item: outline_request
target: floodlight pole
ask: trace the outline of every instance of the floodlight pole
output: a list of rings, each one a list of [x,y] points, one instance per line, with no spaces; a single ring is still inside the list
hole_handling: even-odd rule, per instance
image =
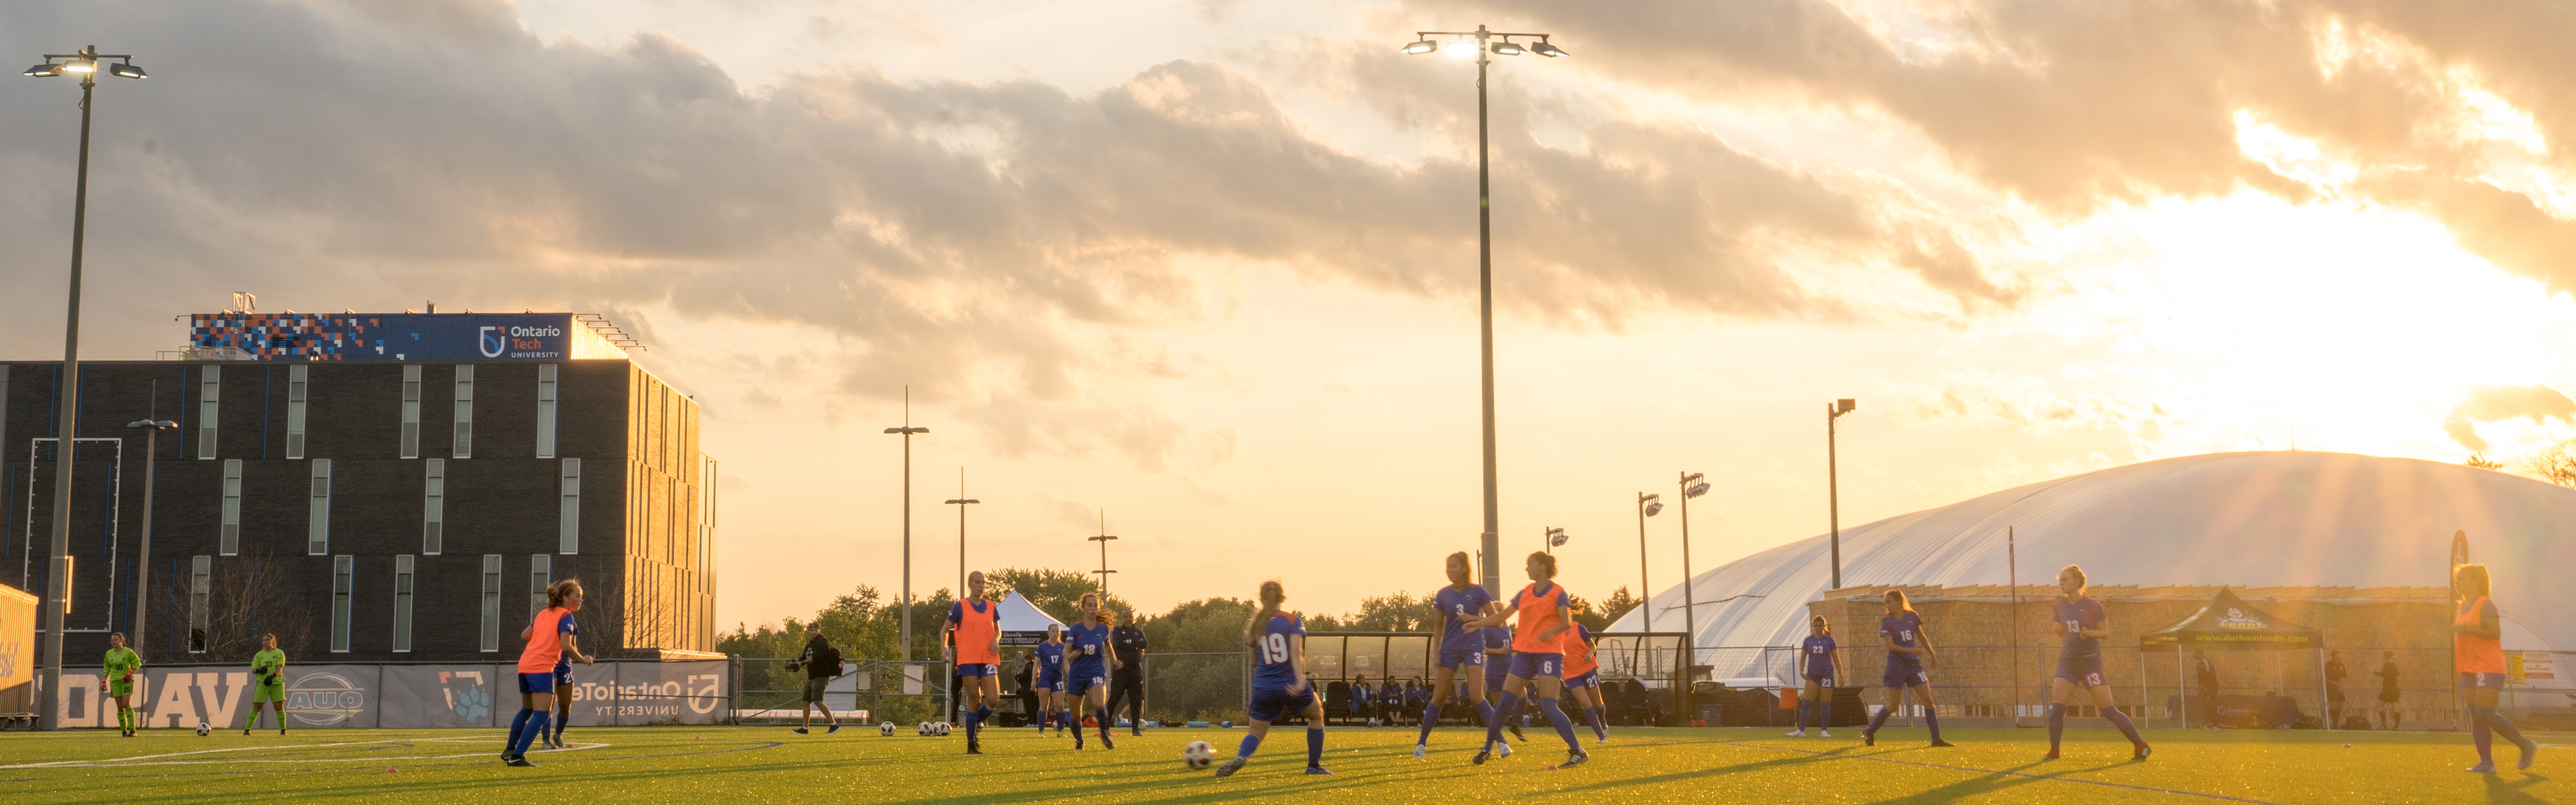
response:
[[[957,592],[960,600],[964,600],[967,591],[966,580],[967,572],[966,545],[966,514],[968,505],[980,504],[981,500],[965,498],[964,468],[960,467],[960,499],[945,500],[943,505],[957,505],[959,516],[959,572]]]
[[[1640,543],[1640,608],[1644,614],[1644,624],[1641,632],[1653,632],[1651,599],[1652,595],[1648,573],[1646,517],[1648,517],[1647,506],[1651,494],[1640,492],[1637,498],[1637,506]]]
[[[1100,577],[1099,581],[1100,605],[1105,608],[1109,605],[1108,597],[1109,593],[1107,585],[1108,574],[1116,572],[1108,568],[1106,561],[1106,547],[1109,541],[1117,540],[1118,536],[1106,534],[1105,525],[1105,508],[1099,513],[1101,525],[1099,534],[1086,538],[1087,541],[1092,541],[1099,544],[1101,567],[1096,572]]]
[[[896,428],[886,428],[883,433],[903,435],[902,569],[900,622],[901,630],[900,660],[910,662],[913,599],[910,589],[911,573],[909,441],[912,435],[929,433],[929,428],[909,426],[909,385],[904,388],[904,425]]]
[[[147,420],[129,423],[127,427],[145,429],[147,434],[146,479],[141,532],[141,544],[135,593],[137,602],[130,645],[140,652],[148,646],[145,638],[150,599],[148,593],[155,480],[155,466],[157,459],[157,434],[164,429],[176,430],[176,422]]]
[[[1840,416],[1848,413],[1857,407],[1853,399],[1840,399],[1827,404],[1829,491],[1829,518],[1831,557],[1831,589],[1840,589],[1842,585],[1842,563],[1839,545],[1839,532],[1838,475],[1836,439],[1836,422]]]
[[[1692,667],[1696,665],[1696,650],[1695,605],[1690,550],[1689,514],[1688,503],[1692,496],[1689,491],[1693,473],[1684,471],[1679,473],[1680,501],[1680,516],[1682,535],[1683,589],[1685,600],[1685,639],[1686,653],[1683,671],[1686,684],[1691,679]]]

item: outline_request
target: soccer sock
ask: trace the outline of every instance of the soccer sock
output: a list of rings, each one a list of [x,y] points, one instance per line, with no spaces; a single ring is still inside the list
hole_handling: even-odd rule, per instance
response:
[[[1098,709],[1096,717],[1100,733],[1103,737],[1107,736],[1113,724],[1113,719],[1109,710],[1105,706]]]
[[[1262,740],[1262,735],[1247,734],[1240,743],[1238,750],[1238,758],[1248,758],[1256,751]]]
[[[1438,722],[1439,704],[1434,702],[1425,704],[1419,723],[1418,745],[1426,744],[1429,735]]]
[[[546,735],[559,743],[561,734],[569,719],[569,712],[554,712],[550,718],[550,729]]]
[[[522,707],[513,718],[508,740],[505,744],[505,754],[516,754],[519,744],[519,740],[536,711]]]
[[[1489,721],[1487,740],[1488,745],[1501,741],[1503,728],[1520,703],[1520,697],[1507,691],[1495,711],[1497,717]]]
[[[528,723],[528,728],[522,731],[517,743],[513,748],[513,754],[523,756],[536,737],[545,734],[551,713],[547,711],[534,711]]]
[[[1324,748],[1324,729],[1318,725],[1309,728],[1306,732],[1307,751],[1309,767],[1319,767]]]
[[[1873,734],[1881,729],[1893,711],[1893,707],[1882,707],[1871,718],[1865,733]]]
[[[980,728],[991,720],[994,710],[989,704],[980,707],[971,714],[968,727],[970,743],[979,740]]]
[[[2492,738],[2493,732],[2486,717],[2487,708],[2472,706],[2468,708],[2472,725],[2473,742],[2482,763],[2492,763]]]
[[[1475,710],[1479,718],[1480,723],[1490,726],[1496,721],[1495,709],[1492,703],[1479,701],[1475,706]]]
[[[1595,732],[1597,737],[1606,740],[1606,728],[1601,716],[1600,712],[1597,708],[1585,707],[1584,712],[1586,720]]]
[[[1938,743],[1941,739],[1937,713],[1933,707],[1925,706],[1925,722],[1929,730],[1931,740]]]
[[[2050,751],[2054,753],[2060,750],[2065,719],[2065,706],[2061,704],[2049,704],[2047,708],[2047,727],[2050,745]]]
[[[1832,702],[1830,698],[1824,698],[1818,703],[1821,714],[1819,725],[1820,729],[1829,730],[1831,725]],[[1831,693],[1825,695],[1829,697]]]
[[[1561,710],[1557,699],[1541,697],[1539,701],[1539,708],[1546,718],[1554,727],[1560,736],[1574,752],[1579,753],[1583,750],[1571,722]]]
[[[2102,708],[2102,715],[2121,731],[2134,745],[2144,745],[2145,743],[2131,719],[2117,706]]]
[[[2518,747],[2529,746],[2530,742],[2519,731],[2497,708],[2484,708],[2484,717],[2492,732],[2503,737]]]
[[[1806,728],[1814,707],[1811,702],[1801,701],[1797,708],[1797,719],[1795,723],[1795,729],[1802,731]]]

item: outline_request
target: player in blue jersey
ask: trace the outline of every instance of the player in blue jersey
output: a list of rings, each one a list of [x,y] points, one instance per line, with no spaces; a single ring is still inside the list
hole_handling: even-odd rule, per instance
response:
[[[1448,555],[1445,568],[1451,583],[1435,593],[1435,626],[1439,636],[1437,665],[1426,704],[1422,710],[1414,756],[1419,759],[1427,756],[1427,738],[1438,722],[1440,710],[1451,700],[1474,703],[1479,715],[1485,715],[1485,638],[1481,631],[1468,626],[1485,615],[1493,597],[1471,578],[1471,557],[1464,551]]]
[[[1249,729],[1238,750],[1238,754],[1214,770],[1217,777],[1228,777],[1243,768],[1275,722],[1284,715],[1299,714],[1306,720],[1307,775],[1330,775],[1321,765],[1325,730],[1323,709],[1306,675],[1305,634],[1301,616],[1278,610],[1284,599],[1284,587],[1275,580],[1262,582],[1258,594],[1262,607],[1247,624],[1245,641],[1255,655],[1256,669],[1248,711]]]
[[[1568,759],[1551,769],[1569,768],[1589,761],[1570,720],[1557,704],[1563,670],[1562,635],[1572,627],[1569,593],[1553,582],[1557,565],[1551,553],[1535,552],[1526,559],[1525,570],[1532,583],[1512,596],[1508,609],[1476,622],[1478,629],[1518,617],[1511,673],[1507,680],[1502,704],[1488,723],[1486,747],[1502,741],[1503,717],[1516,709],[1524,691],[1534,690],[1541,711],[1569,747]],[[1480,765],[1489,759],[1491,748],[1480,750],[1472,761]]]
[[[2043,760],[2059,759],[2066,710],[2080,688],[2088,692],[2100,715],[2120,729],[2133,745],[2133,760],[2147,760],[2153,749],[2144,741],[2130,719],[2119,708],[2105,676],[2100,640],[2108,635],[2107,613],[2102,603],[2085,595],[2087,576],[2079,566],[2070,565],[2061,570],[2058,579],[2063,594],[2052,606],[2052,628],[2063,636],[2052,688],[2052,701],[2047,712],[2050,747]]]
[[[1046,639],[1033,649],[1038,669],[1035,685],[1039,700],[1039,715],[1032,720],[1042,737],[1051,721],[1056,725],[1058,738],[1062,736],[1070,713],[1070,705],[1066,700],[1064,679],[1065,649],[1062,628],[1059,624],[1050,623],[1047,628]]]
[[[556,712],[550,724],[550,732],[540,738],[547,748],[566,749],[561,736],[568,723],[573,697],[576,691],[570,656],[558,657],[555,669],[555,698]],[[562,625],[562,634],[576,639],[580,631],[577,622],[567,614]]]
[[[1603,704],[1598,662],[1594,654],[1596,639],[1587,627],[1578,623],[1562,637],[1563,652],[1566,660],[1564,682],[1567,693],[1581,708],[1586,723],[1596,732],[1596,743],[1607,743],[1606,726],[1602,718]],[[1588,612],[1588,606],[1577,606],[1576,612]]]
[[[1806,683],[1799,703],[1797,729],[1787,733],[1787,737],[1804,737],[1809,713],[1821,710],[1820,736],[1830,738],[1831,698],[1839,661],[1839,647],[1831,635],[1829,623],[1822,615],[1811,618],[1811,633],[1799,646],[1801,674]]]
[[[1526,717],[1518,713],[1507,714],[1497,713],[1510,671],[1512,651],[1512,629],[1501,626],[1488,626],[1478,630],[1482,636],[1485,648],[1485,703],[1479,710],[1480,715],[1488,719],[1502,718],[1514,738],[1526,741],[1519,719]],[[1503,610],[1503,603],[1489,602],[1483,614],[1490,615]],[[1513,753],[1509,743],[1500,744],[1500,757],[1509,758]]]
[[[1876,733],[1903,704],[1906,692],[1910,690],[1920,702],[1933,747],[1950,747],[1954,745],[1941,739],[1936,704],[1929,684],[1928,669],[1937,666],[1937,654],[1918,614],[1911,608],[1905,593],[1899,589],[1888,589],[1884,595],[1885,604],[1880,632],[1888,652],[1882,681],[1888,690],[1888,704],[1875,715],[1863,733],[1865,745],[1874,745]]]
[[[1102,615],[1102,603],[1098,593],[1084,593],[1079,602],[1083,617],[1066,630],[1065,689],[1068,699],[1079,703],[1080,710],[1093,714],[1096,720],[1099,740],[1106,749],[1115,749],[1109,733],[1113,721],[1107,710],[1108,679],[1113,666],[1124,666],[1115,656],[1110,639],[1111,628]],[[1084,736],[1078,719],[1069,714],[1077,749],[1085,747]]]

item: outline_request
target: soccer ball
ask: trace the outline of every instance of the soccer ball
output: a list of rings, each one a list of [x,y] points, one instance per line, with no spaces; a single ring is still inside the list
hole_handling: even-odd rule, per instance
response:
[[[920,722],[917,726],[917,734],[921,736],[927,736],[932,734],[932,728],[930,722]]]
[[[947,722],[937,722],[935,725],[936,735],[945,737],[951,734],[951,724]]]
[[[203,737],[210,734],[210,729],[209,725],[201,721],[197,726],[195,731],[198,736]]]
[[[1215,754],[1212,746],[1205,741],[1191,741],[1183,747],[1183,756],[1185,764],[1190,770],[1205,770],[1215,763]]]
[[[892,722],[882,722],[880,726],[880,732],[881,736],[888,737],[895,735],[896,727]]]

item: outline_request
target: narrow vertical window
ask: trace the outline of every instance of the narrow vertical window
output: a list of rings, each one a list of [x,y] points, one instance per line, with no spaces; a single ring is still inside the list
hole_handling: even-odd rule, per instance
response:
[[[579,520],[581,477],[580,458],[561,459],[560,505],[559,516],[559,553],[570,555],[579,554]]]
[[[241,515],[243,460],[232,459],[224,461],[222,477],[219,535],[219,554],[227,556],[238,555]]]
[[[336,653],[350,652],[350,629],[354,574],[354,557],[349,555],[334,556],[333,574],[330,651]]]
[[[331,479],[331,461],[327,459],[311,460],[309,517],[308,524],[308,555],[326,555],[329,550],[329,530]]]
[[[309,366],[298,364],[289,366],[287,401],[285,458],[290,459],[304,459]]]
[[[453,457],[460,459],[470,458],[472,451],[473,388],[474,366],[469,364],[455,365],[454,396],[455,412],[453,426],[454,434]]]
[[[500,635],[500,618],[502,575],[502,555],[485,555],[483,559],[482,590],[481,651],[494,652],[499,651]]]
[[[197,458],[202,459],[212,459],[216,457],[217,431],[220,395],[220,365],[204,365],[201,372],[199,445]]]
[[[422,367],[415,365],[405,365],[403,377],[401,410],[400,457],[408,459],[419,457],[420,406],[421,398]]]
[[[542,364],[538,368],[536,435],[536,458],[555,458],[558,366],[554,364]]]
[[[394,614],[392,652],[410,652],[412,647],[412,619],[415,579],[415,556],[399,555],[395,557]]]
[[[531,555],[530,580],[531,584],[530,615],[532,622],[536,614],[544,610],[547,604],[547,590],[551,583],[551,555]]]
[[[189,600],[189,618],[188,649],[189,653],[203,653],[208,650],[210,613],[209,609],[211,556],[195,556],[192,560],[188,590]]]
[[[425,462],[426,470],[424,493],[424,515],[422,553],[426,555],[437,555],[442,552],[443,538],[444,460],[430,459]]]

